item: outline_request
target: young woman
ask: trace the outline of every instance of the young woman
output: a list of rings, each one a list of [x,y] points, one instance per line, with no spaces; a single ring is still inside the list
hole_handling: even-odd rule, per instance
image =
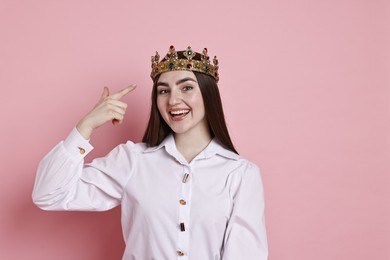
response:
[[[134,84],[110,96],[106,87],[99,102],[77,125],[66,139],[53,148],[43,159],[39,165],[33,194],[33,202],[44,210],[74,210],[103,211],[121,205],[123,234],[126,245],[123,259],[147,260],[151,259],[232,260],[266,260],[268,254],[264,215],[264,202],[262,182],[257,166],[238,155],[231,141],[226,126],[217,84],[219,77],[216,57],[211,64],[206,48],[201,55],[190,48],[177,52],[172,45],[162,61],[157,53],[152,59],[152,74],[153,83],[151,115],[142,143],[136,144],[130,141],[115,148],[106,157],[93,160],[91,164],[84,164],[84,158],[93,148],[89,142],[93,130],[110,120],[116,125],[123,121],[126,104],[118,100],[135,89]]]

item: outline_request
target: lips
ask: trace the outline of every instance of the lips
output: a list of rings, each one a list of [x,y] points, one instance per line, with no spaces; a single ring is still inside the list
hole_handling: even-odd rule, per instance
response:
[[[170,117],[171,115],[172,120],[177,121],[184,119],[185,117],[190,111],[189,109],[179,109],[177,110],[173,110],[169,111]]]

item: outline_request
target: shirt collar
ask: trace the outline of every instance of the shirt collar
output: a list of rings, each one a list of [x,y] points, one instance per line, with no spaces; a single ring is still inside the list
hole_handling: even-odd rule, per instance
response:
[[[237,160],[241,157],[237,154],[225,148],[224,147],[217,138],[213,138],[211,142],[208,145],[197,157],[199,157],[199,159],[205,158],[209,158],[215,155],[219,155],[224,157],[228,159]]]
[[[157,146],[149,147],[144,150],[144,153],[147,153],[156,151],[160,149],[165,146],[171,147],[172,145],[176,146],[175,145],[174,139],[172,134],[170,134],[158,145]]]
[[[223,147],[219,140],[214,137],[208,145],[194,160],[201,159],[206,159],[211,157],[217,154],[224,157],[228,159],[237,160],[241,157],[239,155]],[[181,157],[180,160],[183,157],[177,149],[175,143],[174,138],[172,134],[169,134],[158,146],[150,147],[144,150],[145,153],[153,152],[165,147],[166,151],[170,154],[176,158]]]

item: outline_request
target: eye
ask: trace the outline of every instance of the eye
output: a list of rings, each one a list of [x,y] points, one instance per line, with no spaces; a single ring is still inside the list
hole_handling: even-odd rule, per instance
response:
[[[160,89],[159,91],[158,89],[158,94],[167,94],[168,92],[168,90],[166,89]]]
[[[191,90],[194,88],[191,86],[186,86],[182,88],[184,89],[182,90],[187,91]]]

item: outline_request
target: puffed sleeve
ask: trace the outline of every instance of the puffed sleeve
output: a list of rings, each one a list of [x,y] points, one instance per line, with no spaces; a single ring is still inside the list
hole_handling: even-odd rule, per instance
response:
[[[233,208],[230,219],[227,226],[224,242],[224,246],[222,256],[222,260],[235,260],[239,259],[252,260],[266,260],[268,257],[268,249],[265,224],[264,215],[264,195],[262,182],[259,169],[256,165],[248,162],[238,173],[232,189],[233,204]]]
[[[83,138],[78,131],[74,128],[65,140],[56,145],[41,161],[38,168],[32,195],[33,201],[40,208],[46,210],[72,210],[95,211],[102,211],[110,209],[120,204],[124,187],[134,171],[137,153],[135,153],[134,144],[130,142],[118,146],[110,152],[107,156],[93,160],[90,164],[84,164],[84,158],[93,148],[88,141]]]

